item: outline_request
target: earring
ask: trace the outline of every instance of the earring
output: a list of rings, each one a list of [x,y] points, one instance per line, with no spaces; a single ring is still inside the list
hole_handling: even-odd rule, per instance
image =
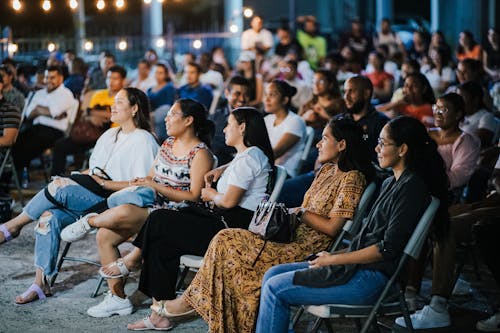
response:
[[[135,117],[136,113],[133,113],[132,116]]]

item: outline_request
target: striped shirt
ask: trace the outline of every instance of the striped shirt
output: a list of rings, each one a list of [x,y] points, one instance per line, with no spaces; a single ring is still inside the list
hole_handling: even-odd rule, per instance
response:
[[[2,97],[0,100],[0,135],[3,136],[4,128],[19,128],[21,113],[19,109],[14,105],[7,102],[5,98]]]

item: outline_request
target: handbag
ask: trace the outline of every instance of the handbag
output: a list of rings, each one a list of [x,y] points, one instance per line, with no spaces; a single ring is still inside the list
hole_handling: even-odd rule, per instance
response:
[[[295,233],[298,222],[297,214],[289,213],[287,208],[283,203],[269,202],[261,202],[258,206],[251,220],[248,230],[258,235],[263,239],[281,243],[291,243],[295,238]]]
[[[216,207],[212,208],[207,203],[203,202],[194,202],[184,200],[177,208],[178,211],[186,212],[186,213],[202,217],[207,218],[207,217],[215,220],[220,221],[224,224],[225,228],[229,228],[229,227],[222,214],[221,210]]]
[[[88,190],[101,197],[106,198],[110,196],[114,192],[106,190],[99,184],[89,175],[85,174],[76,173],[69,176],[70,180],[71,179]],[[99,176],[105,180],[112,180],[106,172],[102,169],[98,167],[94,167],[99,171]],[[95,171],[94,174],[98,174]]]

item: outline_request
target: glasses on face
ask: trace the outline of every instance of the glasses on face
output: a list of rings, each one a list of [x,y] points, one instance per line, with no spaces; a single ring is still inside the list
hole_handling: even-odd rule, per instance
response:
[[[435,104],[432,105],[432,110],[434,114],[442,116],[446,115],[448,113],[448,109],[447,108],[443,106],[439,106]]]
[[[287,67],[280,67],[279,70],[281,73],[290,73],[292,71],[291,68]]]
[[[319,84],[321,85],[325,84],[325,80],[322,79],[316,80],[313,79],[312,82],[313,85]]]
[[[394,143],[389,143],[385,142],[382,138],[378,138],[377,141],[378,146],[382,149],[386,146],[396,146],[396,144]]]

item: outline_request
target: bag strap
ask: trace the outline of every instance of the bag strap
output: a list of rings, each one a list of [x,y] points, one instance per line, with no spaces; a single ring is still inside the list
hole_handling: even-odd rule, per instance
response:
[[[254,267],[256,263],[263,251],[267,242],[267,240],[264,240],[264,242],[257,256],[253,262],[252,265],[252,267]]]
[[[49,191],[47,186],[46,188],[45,186],[44,193],[45,197],[53,204],[58,208],[66,212],[70,215],[74,217],[76,219],[78,219],[80,216],[68,208],[66,207],[61,203],[56,200]]]

